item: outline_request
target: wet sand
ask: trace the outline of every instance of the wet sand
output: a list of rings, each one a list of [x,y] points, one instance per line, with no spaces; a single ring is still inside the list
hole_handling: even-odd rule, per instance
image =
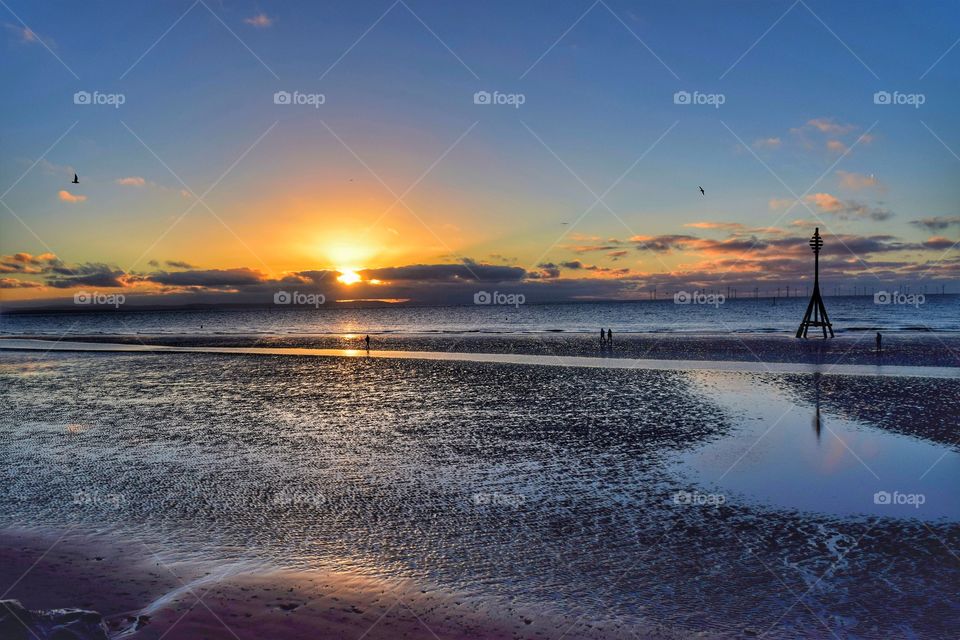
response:
[[[371,348],[376,350],[425,351],[452,353],[489,353],[614,358],[824,364],[960,367],[960,335],[944,333],[884,333],[882,354],[875,353],[874,333],[840,334],[832,340],[815,339],[799,340],[788,334],[615,334],[613,345],[601,348],[597,334],[478,334],[474,333],[436,334],[372,335]],[[57,335],[15,336],[20,339],[68,340],[72,342],[104,342],[142,345],[334,349],[365,349],[364,335],[112,335]]]
[[[846,447],[875,467],[870,451],[834,435],[876,427],[955,445],[957,380],[876,376],[826,376],[819,386],[812,375],[543,367],[470,361],[179,354],[9,352],[0,361],[6,397],[0,422],[17,435],[1,449],[5,527],[29,521],[54,533],[124,530],[121,539],[70,537],[44,557],[51,540],[35,534],[0,543],[0,577],[8,587],[38,559],[37,566],[6,595],[32,610],[79,606],[102,612],[117,633],[150,615],[134,638],[439,637],[617,638],[623,635],[612,616],[631,621],[626,637],[670,637],[638,625],[654,619],[685,638],[705,629],[725,637],[820,638],[945,637],[956,624],[957,567],[951,556],[957,523],[798,511],[789,504],[730,492],[722,506],[704,508],[677,502],[677,492],[716,492],[711,482],[682,475],[675,455],[706,447],[756,420],[754,397],[784,394],[800,403],[779,427],[796,429],[824,444],[814,462],[839,455],[860,477],[844,487],[872,505],[874,490],[906,490],[877,465],[878,479]],[[899,462],[916,477],[939,483],[956,462],[948,452],[928,451],[929,459]],[[143,542],[196,564],[159,565]],[[260,565],[199,584],[194,581],[235,568],[254,553]],[[822,404],[825,432],[815,434],[809,419]],[[776,430],[750,453],[775,444]],[[735,401],[729,407],[713,398],[718,393]],[[518,498],[517,503],[477,499],[493,497]],[[864,422],[841,429],[848,416]],[[446,588],[440,590],[421,581],[425,576]],[[788,606],[809,592],[803,606]]]
[[[637,638],[625,628],[596,626],[576,619],[552,618],[514,610],[493,611],[481,602],[400,581],[385,581],[348,573],[252,568],[230,571],[204,564],[167,563],[141,542],[80,535],[69,530],[46,532],[7,530],[0,533],[0,582],[7,592],[2,600],[16,600],[29,610],[77,608],[99,612],[110,638],[129,637],[145,640],[247,639],[358,638],[382,639],[405,638],[487,638],[492,639],[537,638],[572,638]],[[672,638],[667,632],[632,629],[644,638]]]
[[[690,371],[719,371],[769,373],[823,373],[839,375],[954,378],[960,377],[960,367],[904,365],[878,359],[872,364],[743,361],[737,360],[694,360],[615,357],[610,350],[604,352],[601,357],[578,355],[552,355],[517,353],[434,351],[366,349],[341,349],[296,347],[167,345],[57,340],[14,339],[0,340],[0,350],[40,352],[76,352],[181,354],[185,353],[245,356],[286,356],[451,361],[465,361],[501,364],[643,370]]]

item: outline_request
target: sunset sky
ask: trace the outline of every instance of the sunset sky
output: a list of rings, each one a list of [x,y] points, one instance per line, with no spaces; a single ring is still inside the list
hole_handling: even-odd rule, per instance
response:
[[[646,299],[650,288],[801,286],[813,263],[806,242],[817,225],[825,236],[824,277],[831,286],[868,287],[907,282],[958,291],[960,224],[960,4],[948,3],[719,2],[635,3],[616,0],[468,3],[415,0],[296,2],[189,0],[84,3],[5,0],[0,7],[0,61],[5,87],[0,147],[0,294],[4,302],[71,297],[78,291],[121,292],[142,300],[267,302],[280,287],[323,292],[332,299],[400,299],[465,305],[480,286],[527,292],[534,300]],[[475,104],[475,93],[483,91],[518,104]],[[306,104],[276,104],[275,93],[286,92]]]

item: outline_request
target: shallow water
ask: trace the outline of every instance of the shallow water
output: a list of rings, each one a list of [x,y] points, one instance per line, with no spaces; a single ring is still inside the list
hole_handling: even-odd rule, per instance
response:
[[[918,514],[852,509],[854,497],[893,487],[845,462],[840,507],[796,502],[770,483],[780,473],[766,458],[783,463],[804,436],[816,442],[810,423],[783,441],[770,436],[745,457],[744,476],[731,471],[716,488],[697,458],[712,450],[727,460],[767,420],[773,407],[793,405],[798,416],[810,416],[809,375],[549,367],[481,362],[187,353],[5,353],[0,354],[0,431],[0,524],[109,530],[148,541],[170,558],[218,560],[260,559],[282,566],[339,568],[385,577],[413,578],[531,612],[562,610],[591,622],[605,618],[738,636],[747,630],[775,637],[823,637],[825,624],[840,637],[942,636],[960,623],[956,592],[960,571],[946,544],[959,539],[955,511],[935,513],[941,499],[927,501]],[[956,455],[951,447],[876,431],[886,423],[856,418],[863,403],[882,404],[903,378],[848,378],[860,388],[845,405],[824,403],[822,419],[843,438],[866,432],[891,459],[912,446],[946,456],[924,479],[927,488],[956,480]],[[807,458],[782,472],[793,481],[820,468]],[[956,380],[927,380],[945,393],[956,395]],[[823,430],[819,447],[806,452],[832,453]],[[723,492],[723,503],[701,502],[700,497]],[[814,493],[831,481],[821,472]],[[882,481],[889,466],[877,463]]]
[[[784,508],[844,516],[864,515],[960,522],[960,454],[935,443],[885,431],[817,406],[798,406],[771,383],[762,380],[704,375],[703,393],[739,417],[739,428],[723,439],[695,449],[682,457],[681,471],[690,471],[693,478],[720,493]],[[816,399],[819,377],[807,377]]]

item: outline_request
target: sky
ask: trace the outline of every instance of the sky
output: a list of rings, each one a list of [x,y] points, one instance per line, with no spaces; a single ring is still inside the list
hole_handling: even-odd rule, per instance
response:
[[[811,279],[810,235],[817,226],[826,241],[820,267],[825,288],[872,290],[906,285],[957,292],[960,272],[960,118],[960,6],[955,2],[885,3],[566,0],[457,3],[416,0],[301,2],[183,0],[77,3],[0,1],[0,69],[5,83],[0,130],[0,300],[4,304],[73,299],[77,293],[124,294],[127,299],[155,303],[269,302],[281,289],[323,293],[328,300],[376,300],[468,305],[480,289],[524,292],[528,300],[646,299],[656,290],[805,288]]]

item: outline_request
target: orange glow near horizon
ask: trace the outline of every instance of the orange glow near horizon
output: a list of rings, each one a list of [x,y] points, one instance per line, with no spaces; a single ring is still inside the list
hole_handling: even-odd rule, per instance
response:
[[[337,278],[338,281],[346,285],[351,285],[361,281],[362,279],[358,273],[351,269],[340,269],[340,274]]]

